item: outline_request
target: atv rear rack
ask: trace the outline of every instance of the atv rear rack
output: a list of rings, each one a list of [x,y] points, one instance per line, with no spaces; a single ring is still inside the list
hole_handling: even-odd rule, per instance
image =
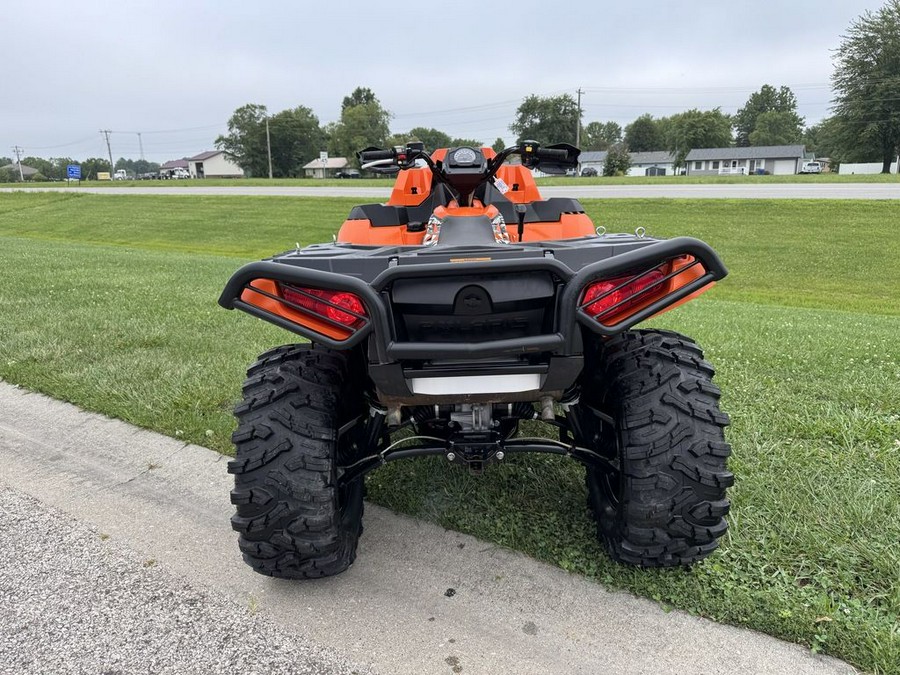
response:
[[[576,322],[603,336],[616,335],[724,277],[728,271],[711,247],[696,239],[684,237],[667,240],[646,239],[622,242],[625,252],[612,252],[603,260],[596,261],[596,245],[610,245],[604,236],[576,242],[542,242],[536,246],[522,245],[484,249],[459,248],[419,255],[402,247],[388,247],[384,250],[361,249],[359,258],[346,254],[347,247],[341,247],[344,257],[313,256],[293,257],[287,254],[268,261],[246,264],[231,277],[218,302],[227,309],[239,309],[334,349],[351,349],[374,332],[371,351],[380,365],[407,359],[482,359],[510,354],[548,353],[566,357],[580,352],[580,337],[575,328]],[[542,271],[553,274],[563,285],[554,320],[554,331],[520,338],[462,342],[410,342],[398,340],[392,321],[388,292],[392,283],[398,280]],[[366,310],[360,325],[349,329],[345,339],[334,339],[251,302],[255,294],[294,310],[302,309],[271,292],[261,292],[252,282],[264,279],[296,286],[349,292],[361,298]],[[594,281],[628,275],[628,283],[641,278],[668,261],[690,258],[694,259],[636,294],[651,297],[654,289],[689,271],[696,277],[662,297],[643,303],[640,308],[608,326],[588,315],[581,300],[585,288]],[[371,281],[363,280],[361,269],[374,273]],[[611,316],[621,303],[607,310]],[[327,265],[331,270],[315,268]]]

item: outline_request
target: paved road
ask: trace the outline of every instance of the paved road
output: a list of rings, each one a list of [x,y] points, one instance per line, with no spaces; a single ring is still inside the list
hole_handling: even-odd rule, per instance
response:
[[[218,672],[248,653],[257,631],[270,626],[274,643],[287,649],[299,643],[298,663],[343,669],[347,663],[361,663],[382,673],[539,673],[543,674],[650,673],[773,673],[823,675],[856,672],[843,663],[758,633],[717,624],[675,611],[667,614],[652,602],[614,591],[490,544],[369,505],[357,563],[342,576],[314,582],[284,582],[255,575],[238,558],[234,535],[229,529],[228,477],[223,456],[0,383],[0,489],[4,526],[15,534],[0,542],[0,672],[6,659],[22,664],[22,635],[40,632],[31,621],[60,628],[45,640],[49,656],[66,650],[84,672],[102,672],[109,654],[119,654],[126,673],[147,668],[144,659],[128,665],[128,654],[154,651],[156,635],[178,633],[156,624],[174,615],[192,636],[231,635],[235,641],[231,652],[225,646],[194,650],[197,672]],[[247,608],[248,635],[232,633],[236,607]],[[135,568],[152,560],[152,571]]]
[[[682,198],[747,199],[900,199],[900,182],[894,183],[848,183],[844,184],[802,183],[767,183],[755,185],[740,184],[634,185],[614,185],[550,186],[540,188],[543,197],[596,198]],[[247,186],[205,187],[193,185],[187,186],[105,188],[101,187],[26,188],[30,191],[60,191],[115,195],[146,195],[150,194],[183,195],[307,196],[349,197],[385,200],[390,196],[390,188],[366,187],[303,187],[299,186],[261,187]],[[16,188],[0,188],[2,192],[16,191]]]

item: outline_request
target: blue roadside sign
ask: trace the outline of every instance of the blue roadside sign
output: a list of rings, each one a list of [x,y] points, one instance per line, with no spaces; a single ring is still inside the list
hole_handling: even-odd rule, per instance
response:
[[[67,178],[81,180],[81,170],[80,165],[72,164],[67,166]]]

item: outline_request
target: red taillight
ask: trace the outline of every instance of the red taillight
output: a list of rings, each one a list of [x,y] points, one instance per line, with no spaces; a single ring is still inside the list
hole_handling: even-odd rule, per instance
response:
[[[581,304],[588,315],[599,320],[603,319],[603,314],[615,306],[615,310],[611,313],[616,315],[637,305],[643,301],[645,297],[636,297],[643,291],[664,278],[663,272],[657,269],[630,281],[631,277],[622,277],[597,281],[586,288]]]
[[[292,286],[281,284],[280,289],[285,300],[316,314],[350,327],[356,327],[363,323],[364,319],[354,315],[367,316],[364,304],[359,297],[350,292],[326,290]],[[344,308],[350,311],[342,311],[340,307]]]

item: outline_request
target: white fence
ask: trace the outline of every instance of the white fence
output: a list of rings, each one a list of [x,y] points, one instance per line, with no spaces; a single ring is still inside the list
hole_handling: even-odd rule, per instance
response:
[[[872,163],[844,163],[839,166],[838,174],[877,174],[881,173],[883,166],[883,162],[876,162]],[[896,161],[891,164],[890,172],[896,174],[898,171],[898,164]]]

